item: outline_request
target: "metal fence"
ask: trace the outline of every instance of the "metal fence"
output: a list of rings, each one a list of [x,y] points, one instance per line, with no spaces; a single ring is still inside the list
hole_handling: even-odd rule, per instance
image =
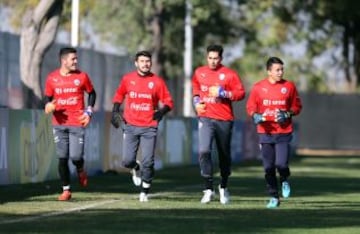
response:
[[[313,149],[348,150],[360,150],[360,122],[357,120],[360,115],[360,95],[327,95],[306,93],[302,93],[303,109],[302,113],[295,118],[298,133],[297,140],[298,148]],[[98,95],[96,109],[100,111],[110,111],[112,106],[111,101],[112,97],[122,75],[134,68],[132,59],[126,56],[120,56],[102,53],[96,51],[78,48],[79,56],[79,64],[80,68],[88,73],[93,81]],[[0,32],[0,106],[17,109],[22,100],[20,74],[19,69],[19,36]],[[182,79],[172,79],[167,82],[175,101],[175,110],[171,112],[171,116],[181,116],[183,100],[183,83]],[[47,73],[58,67],[58,51],[62,45],[54,44],[46,54],[44,60],[41,72],[42,83],[43,85]],[[236,119],[248,121],[245,112],[245,100],[235,104],[234,109]],[[246,90],[248,95],[250,90]]]

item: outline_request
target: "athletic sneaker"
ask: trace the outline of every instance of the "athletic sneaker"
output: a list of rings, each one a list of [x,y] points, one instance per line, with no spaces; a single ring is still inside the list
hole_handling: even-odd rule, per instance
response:
[[[82,187],[86,187],[88,183],[88,179],[87,175],[85,171],[80,171],[82,172],[78,173],[78,176],[79,182]]]
[[[272,197],[269,201],[266,207],[269,208],[277,208],[280,204],[280,200],[278,198]]]
[[[221,188],[219,184],[218,190],[219,188],[220,202],[222,204],[228,204],[230,201],[230,196],[229,192],[227,188]]]
[[[137,163],[139,165],[137,171],[135,168],[130,171],[132,175],[132,179],[135,186],[140,186],[142,181],[141,176],[140,167],[140,163],[138,160]]]
[[[287,181],[283,181],[285,182],[282,182],[282,195],[284,198],[288,198],[290,195],[291,190],[290,185]]]
[[[148,194],[147,194],[143,192],[141,192],[139,196],[139,201],[142,202],[148,202]]]
[[[67,201],[71,199],[71,194],[70,190],[64,190],[60,196],[58,198],[59,201]]]
[[[210,189],[207,189],[203,191],[204,194],[201,200],[201,203],[205,204],[210,202],[214,197],[215,196],[215,192],[214,191]]]

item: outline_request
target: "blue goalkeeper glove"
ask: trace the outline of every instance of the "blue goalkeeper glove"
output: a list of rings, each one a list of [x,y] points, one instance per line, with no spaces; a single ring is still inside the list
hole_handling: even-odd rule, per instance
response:
[[[277,110],[275,118],[275,121],[279,123],[283,123],[292,117],[292,112],[290,111]]]
[[[211,86],[209,89],[209,96],[211,97],[215,97],[226,98],[227,96],[227,91],[225,91],[223,87],[219,86]]]
[[[257,124],[261,123],[265,121],[265,118],[262,114],[254,113],[252,117],[255,124]]]

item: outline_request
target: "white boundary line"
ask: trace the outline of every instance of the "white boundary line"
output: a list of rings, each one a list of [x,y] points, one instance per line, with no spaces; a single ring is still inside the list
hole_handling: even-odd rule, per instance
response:
[[[110,204],[115,202],[122,201],[122,199],[113,199],[111,200],[107,200],[86,205],[69,209],[41,214],[37,215],[33,215],[26,217],[21,218],[17,218],[6,220],[0,221],[0,225],[3,224],[8,224],[15,223],[32,221],[40,219],[40,218],[57,216],[69,213],[85,210],[96,207],[101,206],[106,204]],[[171,194],[173,192],[162,192],[158,193],[151,193],[149,194],[149,198],[162,196],[167,194]],[[181,190],[195,187],[195,185],[190,185],[192,186],[182,186],[177,187],[174,189],[175,191],[181,189]],[[138,195],[136,195],[136,198],[138,198]]]
[[[59,216],[60,215],[84,210],[107,204],[113,203],[120,200],[106,200],[104,201],[95,203],[82,206],[74,208],[58,211],[31,216],[22,218],[18,218],[7,220],[0,221],[0,224],[6,224],[22,222],[31,221],[39,219],[45,217]]]

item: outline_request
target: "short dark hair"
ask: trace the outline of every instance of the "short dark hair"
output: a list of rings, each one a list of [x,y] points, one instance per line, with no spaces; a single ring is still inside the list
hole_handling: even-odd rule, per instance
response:
[[[279,64],[283,65],[284,64],[282,60],[280,58],[276,57],[271,57],[267,60],[266,65],[266,69],[269,70],[270,70],[272,65],[275,64]]]
[[[65,55],[72,53],[77,53],[77,50],[75,48],[71,47],[64,47],[60,49],[59,53],[59,57],[61,58]]]
[[[142,56],[147,57],[151,59],[152,57],[151,53],[148,51],[144,50],[142,51],[138,51],[135,56],[135,61],[137,61],[140,56]]]
[[[221,45],[213,44],[211,46],[210,44],[207,48],[207,53],[212,52],[218,52],[219,56],[222,57],[223,51],[223,47]]]

